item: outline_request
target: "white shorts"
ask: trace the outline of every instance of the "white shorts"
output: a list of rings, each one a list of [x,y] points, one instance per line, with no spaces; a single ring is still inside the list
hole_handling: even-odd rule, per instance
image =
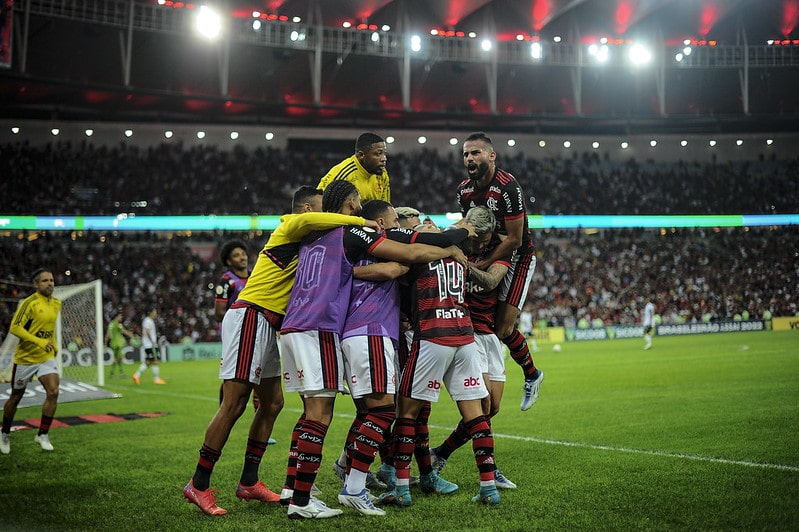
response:
[[[344,380],[344,364],[341,352],[339,337],[337,333],[318,331],[285,332],[280,335],[281,350],[283,365],[283,381],[286,392],[295,392],[317,396],[314,392],[330,391],[345,393]]]
[[[506,352],[505,347],[495,334],[475,334],[475,342],[477,347],[482,373],[489,374],[489,381],[506,382],[505,360]]]
[[[526,300],[529,286],[534,273],[537,260],[535,254],[521,256],[515,253],[510,261],[511,266],[499,285],[498,299],[521,310]]]
[[[375,336],[352,336],[341,341],[341,349],[343,354],[346,379],[346,383],[353,397],[357,399],[373,393],[395,394],[398,359],[391,339],[387,337]]]
[[[12,371],[12,388],[18,390],[25,389],[28,383],[31,382],[34,375],[41,377],[50,374],[58,374],[58,365],[55,358],[51,358],[45,362],[27,365],[21,364],[13,364]]]
[[[423,401],[438,402],[442,383],[454,401],[475,400],[487,397],[488,393],[479,364],[476,344],[473,342],[463,346],[445,346],[424,340],[414,343],[402,377],[400,391],[402,395]]]
[[[242,380],[259,386],[262,379],[281,376],[280,357],[277,346],[276,332],[263,313],[254,308],[245,307],[243,308],[231,308],[225,313],[222,323],[222,355],[220,366],[219,377],[224,380]]]

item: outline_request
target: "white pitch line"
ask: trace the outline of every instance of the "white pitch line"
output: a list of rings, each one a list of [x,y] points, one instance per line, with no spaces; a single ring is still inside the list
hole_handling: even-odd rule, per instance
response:
[[[499,433],[493,433],[495,438],[532,442],[552,445],[636,454],[673,458],[678,458],[711,463],[715,463],[784,471],[799,473],[799,466],[729,459],[682,453],[620,447],[533,437]],[[160,390],[149,391],[138,389],[133,389],[137,392],[147,394],[155,394],[189,398],[196,400],[205,400],[218,401],[217,397],[187,395],[183,394],[164,393]],[[334,413],[335,417],[352,419],[353,413]],[[430,428],[446,431],[451,430],[451,427],[429,424]],[[301,413],[301,409],[291,408],[284,408],[283,412],[290,412]]]
[[[662,457],[687,459],[696,461],[753,467],[794,472],[799,472],[799,466],[748,461],[722,458],[682,453],[620,447],[558,440],[494,433],[494,437],[547,444],[607,451],[611,451],[634,454],[639,454]]]

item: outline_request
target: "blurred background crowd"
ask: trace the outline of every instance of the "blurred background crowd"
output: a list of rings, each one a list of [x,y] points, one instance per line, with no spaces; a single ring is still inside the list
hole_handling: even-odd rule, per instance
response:
[[[550,325],[577,326],[581,320],[598,324],[639,324],[646,298],[653,297],[664,323],[724,320],[742,316],[796,315],[799,298],[799,227],[782,226],[750,228],[567,230],[536,230],[538,264],[528,298],[539,320]],[[292,192],[302,184],[313,184],[343,156],[265,148],[224,150],[164,144],[146,149],[129,146],[108,147],[62,143],[36,147],[21,143],[0,145],[0,195],[3,214],[114,214],[129,211],[131,202],[147,201],[147,206],[136,210],[142,214],[280,214],[288,211]],[[269,234],[264,233],[36,232],[0,234],[0,340],[6,335],[17,299],[30,293],[28,274],[37,265],[51,266],[58,286],[102,279],[106,318],[121,309],[127,327],[137,330],[148,307],[158,306],[158,330],[169,342],[218,341],[212,289],[225,269],[218,261],[218,247],[231,238],[243,239],[248,245],[252,265]],[[539,160],[521,155],[498,162],[519,179],[529,199],[529,214],[755,214],[798,211],[799,193],[795,186],[799,159],[788,161],[760,160],[725,164],[671,163],[629,160],[621,163],[595,153]],[[458,154],[422,150],[413,154],[391,153],[388,164],[394,205],[410,205],[430,214],[456,210],[454,189],[465,173]]]

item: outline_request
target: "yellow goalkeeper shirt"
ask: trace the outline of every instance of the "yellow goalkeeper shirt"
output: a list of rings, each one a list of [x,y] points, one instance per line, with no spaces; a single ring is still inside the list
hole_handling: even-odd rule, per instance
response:
[[[324,190],[333,180],[345,180],[350,182],[355,185],[359,192],[362,201],[377,199],[390,202],[390,195],[389,176],[387,170],[383,170],[382,174],[370,174],[361,164],[358,160],[355,154],[331,168],[325,176],[320,180],[317,189]]]
[[[25,365],[39,364],[53,358],[58,350],[58,346],[51,352],[44,351],[47,344],[51,339],[55,345],[55,329],[57,316],[61,308],[62,302],[54,297],[46,297],[37,292],[22,300],[14,315],[9,332],[21,339],[15,351],[14,363]]]
[[[308,212],[300,214],[289,214],[282,216],[280,225],[275,229],[260,253],[246,284],[240,293],[237,300],[251,303],[280,315],[285,315],[286,309],[297,269],[298,255],[302,239],[313,231],[322,231],[345,225],[364,226],[365,218],[334,213],[318,212]]]

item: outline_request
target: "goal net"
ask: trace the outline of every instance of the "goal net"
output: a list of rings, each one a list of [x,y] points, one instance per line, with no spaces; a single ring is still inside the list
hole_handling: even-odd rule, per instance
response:
[[[88,283],[55,287],[53,295],[62,301],[62,307],[56,326],[56,338],[60,355],[58,359],[60,374],[64,377],[89,384],[100,386],[105,385],[104,368],[105,357],[102,306],[102,281],[96,280]],[[8,333],[0,349],[0,382],[10,382],[15,348],[19,340],[16,336]]]

